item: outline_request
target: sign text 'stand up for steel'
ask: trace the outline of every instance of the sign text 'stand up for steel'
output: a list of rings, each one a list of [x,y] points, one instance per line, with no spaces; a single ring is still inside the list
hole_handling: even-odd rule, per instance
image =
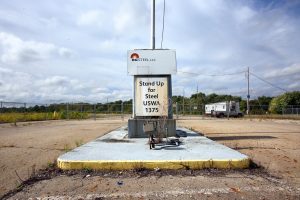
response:
[[[135,115],[138,116],[167,116],[168,114],[168,83],[167,78],[163,77],[137,77],[135,80]]]
[[[128,74],[131,75],[166,75],[175,74],[177,71],[176,55],[176,51],[174,50],[156,50],[158,49],[152,50],[142,50],[138,49],[140,50],[129,50],[127,53],[127,60]]]

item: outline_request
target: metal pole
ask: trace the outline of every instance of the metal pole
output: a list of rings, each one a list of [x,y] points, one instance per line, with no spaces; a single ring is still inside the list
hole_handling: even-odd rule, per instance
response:
[[[249,76],[250,78],[249,74],[250,76],[249,68],[248,66],[247,75],[247,115],[249,115],[250,108],[249,103],[250,99],[249,84]]]
[[[82,112],[83,114],[83,105],[82,103],[80,108],[81,112],[80,110],[81,116],[81,120],[83,116]]]
[[[121,117],[123,122],[124,120],[124,106],[123,108],[124,104],[123,106],[124,102],[122,100],[121,107]]]
[[[178,102],[176,102],[176,117],[178,120]]]
[[[197,97],[196,95],[196,104],[200,103],[198,101],[198,93],[199,95],[198,88],[198,83],[197,81],[197,86],[196,93]]]
[[[184,114],[184,88],[183,90],[183,116]]]
[[[96,120],[96,105],[95,103],[93,107],[94,111],[94,120]]]
[[[67,118],[69,121],[69,103],[67,103]]]
[[[227,110],[226,108],[227,112],[227,118],[229,121],[229,117],[230,113],[229,114],[230,110],[230,102],[228,101],[226,102],[227,106],[226,104]]]
[[[26,119],[26,103],[24,103],[24,110],[23,108],[24,112],[24,121],[28,121]]]
[[[49,114],[48,110],[48,106],[49,105],[45,104],[45,108],[46,116],[45,115],[46,119],[47,121],[48,119],[48,114]]]
[[[155,0],[152,0],[151,16],[151,40],[150,47],[151,49],[155,49]]]

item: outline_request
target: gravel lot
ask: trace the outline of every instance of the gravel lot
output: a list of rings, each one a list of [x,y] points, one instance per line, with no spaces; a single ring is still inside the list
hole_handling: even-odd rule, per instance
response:
[[[38,170],[46,167],[56,161],[57,157],[67,151],[105,134],[110,131],[117,128],[126,123],[120,119],[115,120],[107,120],[61,121],[53,121],[35,122],[19,123],[15,126],[10,124],[1,124],[0,129],[0,197],[6,192],[19,186],[22,181],[27,179]]]
[[[78,199],[99,199],[103,198],[114,199],[120,198],[127,199],[139,199],[143,198],[150,199],[188,199],[192,198],[226,199],[238,198],[253,199],[263,198],[268,199],[300,199],[300,122],[289,120],[270,120],[218,119],[186,117],[177,121],[178,125],[193,129],[202,133],[208,137],[248,155],[259,165],[263,166],[263,168],[238,171],[226,170],[205,170],[193,171],[189,170],[173,171],[137,171],[103,172],[82,171],[78,172],[64,172],[54,168],[52,164],[60,154],[126,124],[126,120],[114,119],[71,121],[56,121],[21,123],[16,126],[9,124],[0,124],[0,197],[9,191],[18,187],[23,180],[33,177],[8,197],[12,199],[23,199],[41,197],[47,199],[56,198],[67,199],[71,198]],[[48,168],[49,169],[40,171],[38,170]]]
[[[209,118],[205,120],[195,120],[191,119],[187,120],[180,120],[178,125],[192,128],[202,133],[209,138],[239,151],[249,156],[255,163],[264,167],[273,175],[283,178],[296,184],[300,185],[300,121],[286,120],[259,120],[255,119],[249,120],[233,119],[229,120],[225,119],[211,119]]]

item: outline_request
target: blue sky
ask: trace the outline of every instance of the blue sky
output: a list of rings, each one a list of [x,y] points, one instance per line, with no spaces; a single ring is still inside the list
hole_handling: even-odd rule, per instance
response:
[[[96,102],[111,101],[119,99],[126,100],[132,98],[132,77],[127,75],[126,53],[128,49],[149,48],[150,44],[150,0],[113,0],[107,1],[85,0],[71,0],[67,1],[51,0],[36,1],[0,0],[0,100],[43,103],[56,102]],[[164,35],[163,48],[176,49],[177,53],[178,73],[172,77],[173,81],[173,95],[183,95],[188,96],[196,91],[198,84],[198,90],[207,94],[212,93],[238,95],[246,98],[247,84],[244,71],[249,67],[251,72],[272,83],[289,91],[300,90],[300,1],[293,0],[283,1],[201,0],[166,0],[165,30]],[[250,89],[252,98],[262,95],[274,96],[284,92],[250,76]],[[157,0],[156,33],[157,40],[156,45],[160,47],[162,20],[163,0]],[[228,76],[210,76],[215,75],[229,74],[239,72],[239,74]]]

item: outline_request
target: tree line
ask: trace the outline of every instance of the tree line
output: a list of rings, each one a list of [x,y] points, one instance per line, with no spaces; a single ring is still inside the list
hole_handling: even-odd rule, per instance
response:
[[[300,109],[300,91],[294,91],[292,92],[287,92],[278,96],[274,97],[265,96],[261,96],[255,99],[250,100],[249,104],[250,106],[250,114],[264,114],[268,113],[277,114],[281,114],[283,109],[287,108],[290,106],[294,106]],[[219,95],[214,93],[207,95],[201,92],[192,94],[190,98],[185,97],[181,96],[173,96],[172,101],[184,105],[182,104],[203,105],[213,103],[228,101],[235,101],[240,103],[240,109],[242,112],[246,112],[247,106],[247,101],[239,96],[225,95]]]
[[[132,113],[132,99],[125,101],[120,100],[112,102],[91,104],[89,103],[66,103],[43,105],[28,106],[18,107],[7,107],[3,106],[0,111],[1,113],[12,112],[62,112],[67,110],[72,111],[78,112],[82,112],[119,113]],[[300,107],[300,91],[295,91],[293,92],[288,92],[281,95],[275,97],[261,96],[256,99],[250,100],[250,114],[264,114],[267,112],[275,114],[281,114],[282,109],[286,108],[291,105]],[[240,102],[240,107],[241,111],[246,112],[247,102],[239,96],[226,95],[222,95],[213,93],[207,95],[201,92],[190,95],[190,97],[176,96],[171,97],[173,103],[177,102],[178,105],[196,105],[202,107],[206,104],[227,101],[233,101]]]

